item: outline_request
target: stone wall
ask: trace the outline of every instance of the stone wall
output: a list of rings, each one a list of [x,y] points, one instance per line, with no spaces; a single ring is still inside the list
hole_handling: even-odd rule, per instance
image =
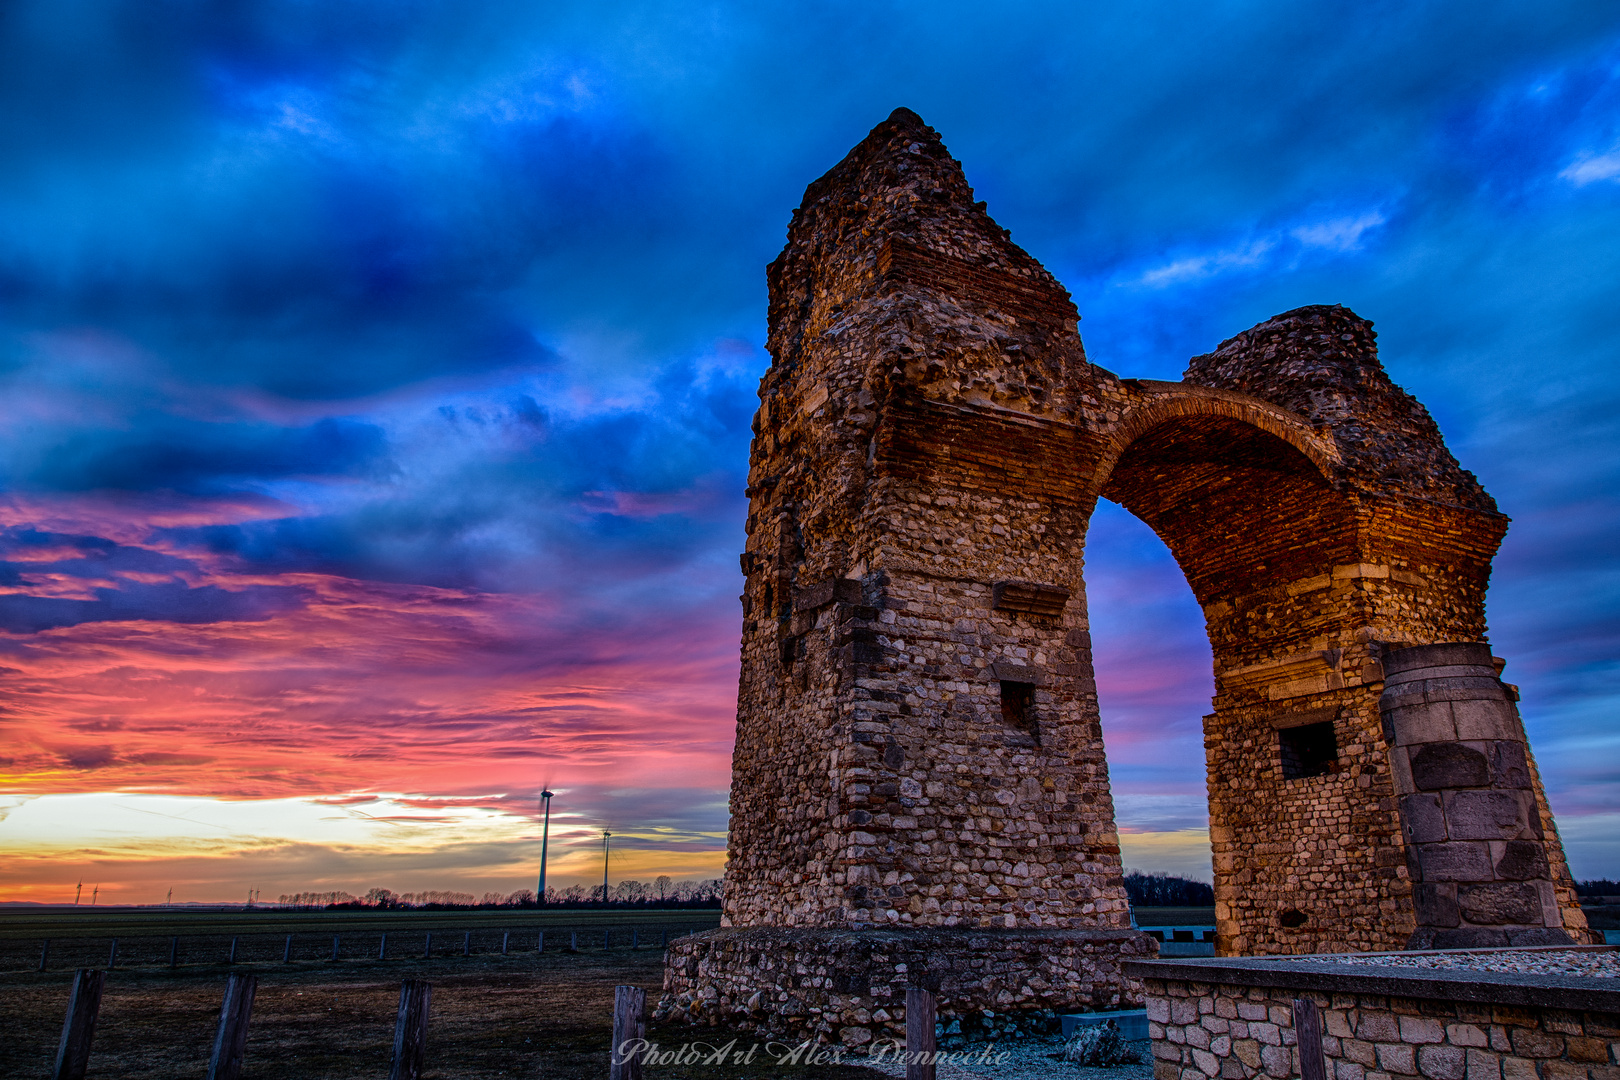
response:
[[[1127,972],[1143,979],[1153,1048],[1155,1080],[1248,1080],[1302,1076],[1294,1001],[1314,1001],[1320,1016],[1327,1080],[1599,1080],[1620,1080],[1620,991],[1612,978],[1537,977],[1476,970],[1446,978],[1408,968],[1339,968],[1260,961],[1246,966],[1198,961],[1127,964]]]
[[[1557,888],[1568,873],[1549,860],[1562,858],[1550,814],[1541,795],[1523,728],[1514,703],[1517,691],[1500,681],[1486,646],[1451,644],[1412,647],[1391,654],[1386,664],[1386,683],[1380,703],[1407,842],[1408,868],[1414,886],[1417,927],[1409,946],[1451,948],[1568,942]]]
[[[672,941],[667,952],[664,993],[656,1016],[860,1047],[877,1039],[904,1039],[905,987],[923,985],[935,992],[945,1046],[1056,1031],[1059,1013],[1118,1008],[1140,1000],[1142,987],[1121,973],[1123,960],[1152,958],[1157,945],[1150,937],[1129,931],[1013,930],[826,931],[781,929],[719,930]]]

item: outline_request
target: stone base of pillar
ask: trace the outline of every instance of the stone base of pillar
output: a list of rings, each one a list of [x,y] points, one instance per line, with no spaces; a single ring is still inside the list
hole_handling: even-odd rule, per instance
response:
[[[1135,930],[984,929],[938,928],[882,930],[723,928],[672,941],[666,954],[664,990],[654,1020],[689,1022],[858,1048],[879,1039],[903,1039],[905,987],[920,984],[936,992],[942,1047],[1056,1031],[1062,1013],[1141,1007],[1142,986],[1122,973],[1122,961],[1156,957],[1156,940]]]

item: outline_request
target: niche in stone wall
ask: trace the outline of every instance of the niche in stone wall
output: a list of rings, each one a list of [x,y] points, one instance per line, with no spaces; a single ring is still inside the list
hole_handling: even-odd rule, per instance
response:
[[[1003,720],[1010,728],[1027,735],[1035,745],[1039,745],[1039,731],[1035,710],[1035,687],[1032,683],[1002,680],[1000,684],[1000,704]]]
[[[1338,752],[1334,723],[1330,720],[1291,727],[1278,730],[1279,750],[1283,779],[1292,780],[1331,774],[1339,771]]]

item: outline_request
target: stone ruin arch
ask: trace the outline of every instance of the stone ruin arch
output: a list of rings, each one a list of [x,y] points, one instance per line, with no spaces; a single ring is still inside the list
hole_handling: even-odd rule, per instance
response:
[[[1429,414],[1383,372],[1371,324],[1342,307],[1305,307],[1273,318],[1192,360],[1181,383],[1122,379],[1087,360],[1069,293],[988,216],[935,132],[902,108],[809,189],[769,274],[771,368],[763,380],[750,469],[741,671],[724,927],[671,946],[663,1013],[811,1032],[858,1044],[897,1026],[906,982],[938,987],[943,1012],[969,1024],[1041,1026],[1057,1010],[1118,1005],[1134,996],[1119,963],[1154,949],[1130,924],[1099,718],[1082,572],[1087,524],[1099,496],[1121,503],[1166,541],[1204,610],[1216,666],[1214,709],[1205,722],[1219,953],[1290,953],[1587,940],[1587,932],[1509,687],[1485,644],[1484,589],[1507,519],[1449,452]]]

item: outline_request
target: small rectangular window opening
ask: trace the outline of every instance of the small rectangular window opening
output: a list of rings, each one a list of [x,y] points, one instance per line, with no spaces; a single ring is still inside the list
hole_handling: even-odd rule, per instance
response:
[[[1333,721],[1327,721],[1279,730],[1280,754],[1283,779],[1290,780],[1325,775],[1339,772],[1338,751]]]
[[[1000,681],[1000,704],[1004,721],[1010,726],[1037,736],[1038,742],[1034,703],[1034,685],[1029,683],[1008,681]]]

